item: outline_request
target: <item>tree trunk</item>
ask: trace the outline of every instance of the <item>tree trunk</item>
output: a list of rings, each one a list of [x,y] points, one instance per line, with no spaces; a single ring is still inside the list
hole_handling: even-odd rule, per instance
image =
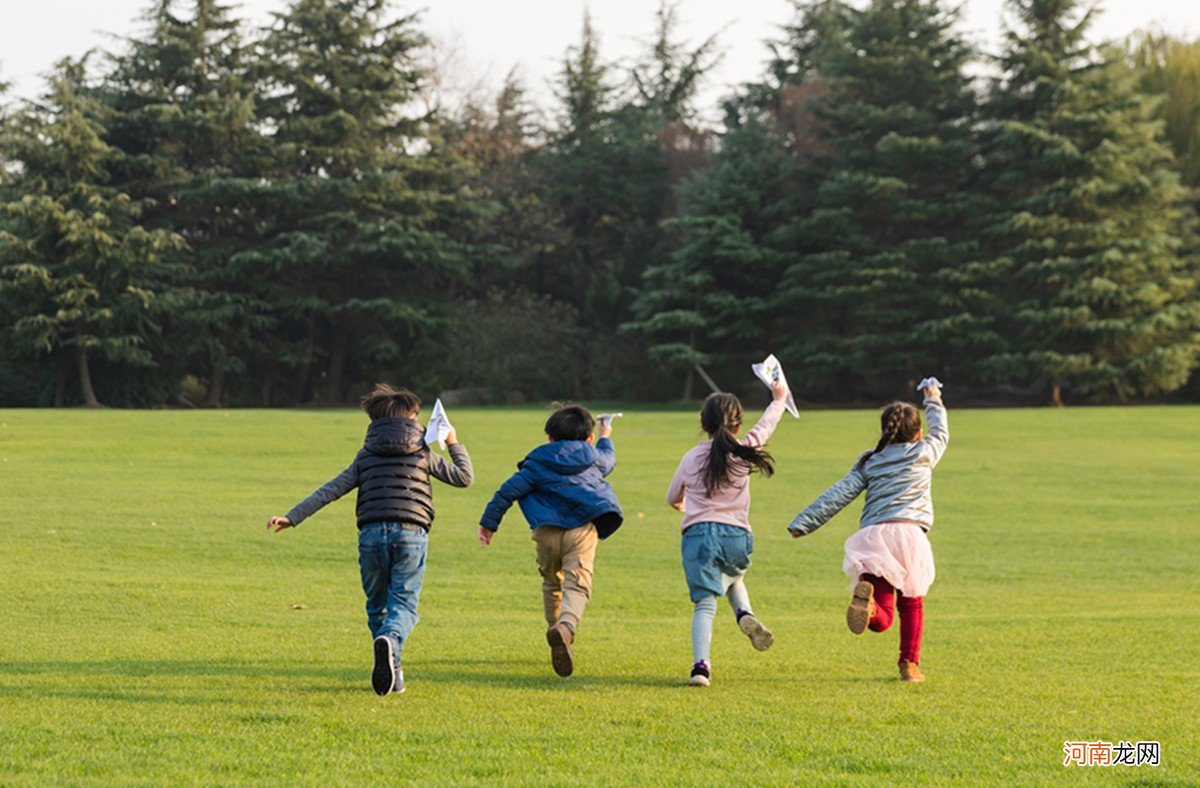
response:
[[[682,397],[685,402],[692,400],[693,396],[694,381],[695,375],[694,367],[689,366],[686,372]]]
[[[95,394],[91,380],[89,366],[85,348],[80,345],[76,345],[75,348],[78,371],[80,383],[86,406],[95,408],[102,407]]]
[[[1054,407],[1060,408],[1064,407],[1061,395],[1061,387],[1059,383],[1052,383],[1051,394],[1051,405]]]
[[[212,367],[210,375],[208,392],[205,399],[204,406],[214,408],[221,407],[223,399],[226,378],[225,361],[225,355],[224,351],[219,351],[216,358],[212,360]]]
[[[345,365],[347,346],[347,332],[343,324],[334,324],[328,373],[325,390],[322,397],[324,404],[341,404],[341,381]]]

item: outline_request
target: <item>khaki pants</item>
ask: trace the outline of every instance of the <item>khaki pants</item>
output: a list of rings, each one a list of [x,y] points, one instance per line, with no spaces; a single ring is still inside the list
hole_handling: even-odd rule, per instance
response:
[[[566,529],[555,526],[543,526],[533,529],[532,536],[537,548],[537,562],[543,581],[542,587],[545,617],[549,627],[562,622],[576,629],[591,594],[594,560],[598,539],[594,525],[589,523],[578,528]]]

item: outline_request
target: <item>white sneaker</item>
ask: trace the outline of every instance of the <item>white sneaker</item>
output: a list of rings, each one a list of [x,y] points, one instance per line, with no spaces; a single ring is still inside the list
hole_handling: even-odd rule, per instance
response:
[[[773,635],[769,629],[752,614],[746,613],[739,618],[738,623],[740,630],[747,635],[755,649],[760,651],[764,651],[770,648],[774,640]]]
[[[711,671],[706,661],[701,661],[694,664],[692,668],[688,684],[692,686],[710,686]]]

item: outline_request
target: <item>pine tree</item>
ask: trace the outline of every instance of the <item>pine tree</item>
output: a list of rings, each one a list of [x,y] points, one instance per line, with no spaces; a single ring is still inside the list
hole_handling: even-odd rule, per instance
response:
[[[949,377],[969,359],[973,348],[996,340],[979,308],[986,296],[976,284],[971,262],[976,255],[966,225],[976,201],[972,197],[975,101],[965,67],[973,52],[956,30],[957,14],[937,0],[874,0],[861,10],[833,0],[811,7],[792,28],[771,69],[781,85],[763,96],[779,115],[801,174],[781,213],[795,217],[772,238],[789,263],[775,305],[788,316],[782,329],[792,334],[786,351],[813,380],[825,382],[821,393],[896,393],[905,379],[913,382],[932,371]]]
[[[105,100],[114,110],[108,138],[123,153],[115,176],[132,195],[150,201],[145,220],[152,226],[177,231],[187,242],[188,248],[177,260],[184,269],[177,286],[191,294],[171,319],[169,360],[174,362],[178,375],[194,371],[207,386],[205,405],[216,406],[228,400],[227,380],[275,354],[263,348],[263,333],[273,322],[258,270],[241,262],[239,256],[262,243],[262,176],[265,165],[265,142],[258,130],[257,95],[251,72],[255,61],[230,6],[211,0],[195,0],[184,15],[179,0],[158,0],[146,16],[151,29],[145,37],[129,39],[125,51],[113,59],[114,69],[105,86]]]
[[[769,295],[780,271],[766,239],[780,223],[775,212],[789,189],[791,163],[780,143],[759,115],[731,102],[721,145],[712,164],[682,188],[679,215],[664,224],[677,245],[666,261],[646,268],[643,287],[634,305],[634,318],[622,328],[648,338],[650,354],[668,367],[684,373],[683,399],[690,399],[696,394],[694,365],[722,365],[736,357],[738,365],[763,347],[770,305]]]
[[[630,207],[622,202],[627,193],[625,158],[628,139],[613,120],[618,98],[612,67],[601,60],[598,37],[591,25],[590,15],[585,14],[580,42],[564,59],[558,90],[560,117],[537,161],[545,201],[561,216],[571,242],[555,254],[539,261],[537,274],[538,290],[577,308],[593,318],[610,313],[620,300],[619,242]],[[652,166],[646,146],[637,146],[632,155],[646,165]]]
[[[1177,253],[1189,218],[1171,154],[1160,138],[1160,125],[1150,119],[1149,99],[1136,91],[1133,75],[1112,52],[1097,49],[1083,38],[1094,11],[1083,11],[1079,0],[1009,0],[1018,24],[1007,33],[1002,79],[994,86],[988,110],[991,121],[986,152],[988,181],[999,204],[986,236],[995,243],[997,264],[1009,271],[1007,331],[1012,347],[986,360],[996,378],[1045,382],[1052,402],[1061,405],[1064,386],[1081,396],[1126,398],[1171,391],[1183,385],[1196,363],[1200,311],[1195,280]]]
[[[110,167],[116,154],[104,140],[108,110],[92,96],[85,82],[85,61],[59,63],[43,101],[17,112],[6,132],[2,146],[17,165],[8,201],[1,206],[7,230],[0,236],[0,301],[13,320],[4,330],[4,344],[29,357],[53,357],[62,363],[54,404],[63,405],[68,374],[76,373],[83,399],[88,406],[100,405],[91,371],[97,358],[126,368],[153,364],[146,341],[160,330],[162,312],[170,297],[161,290],[163,257],[179,247],[179,238],[164,230],[148,230],[137,222],[144,206],[108,184]]]
[[[347,371],[361,379],[387,374],[414,360],[413,351],[432,321],[443,287],[469,272],[469,246],[452,232],[478,221],[478,207],[459,193],[461,163],[429,131],[427,119],[413,114],[410,104],[422,76],[415,57],[424,42],[412,16],[394,17],[386,0],[296,0],[276,21],[263,45],[267,61],[268,115],[278,156],[269,199],[277,208],[271,224],[276,235],[257,260],[279,288],[275,302],[292,315],[301,339],[293,360],[294,397],[302,398],[313,392],[326,402],[342,401]],[[325,370],[315,367],[324,356]]]

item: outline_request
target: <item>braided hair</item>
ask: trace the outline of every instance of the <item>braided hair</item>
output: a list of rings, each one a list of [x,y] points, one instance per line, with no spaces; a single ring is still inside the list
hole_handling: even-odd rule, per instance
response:
[[[703,462],[702,471],[706,494],[711,497],[721,488],[729,484],[731,471],[730,455],[749,466],[751,471],[757,471],[768,477],[774,473],[774,465],[772,456],[760,448],[745,445],[737,440],[733,432],[742,426],[743,408],[737,397],[727,393],[715,393],[708,396],[703,405],[701,413],[701,426],[712,440],[711,450]]]
[[[877,445],[872,451],[865,453],[860,459],[857,466],[860,471],[869,459],[889,445],[910,442],[920,432],[921,424],[919,411],[908,402],[895,401],[885,406],[881,412],[881,435]]]

